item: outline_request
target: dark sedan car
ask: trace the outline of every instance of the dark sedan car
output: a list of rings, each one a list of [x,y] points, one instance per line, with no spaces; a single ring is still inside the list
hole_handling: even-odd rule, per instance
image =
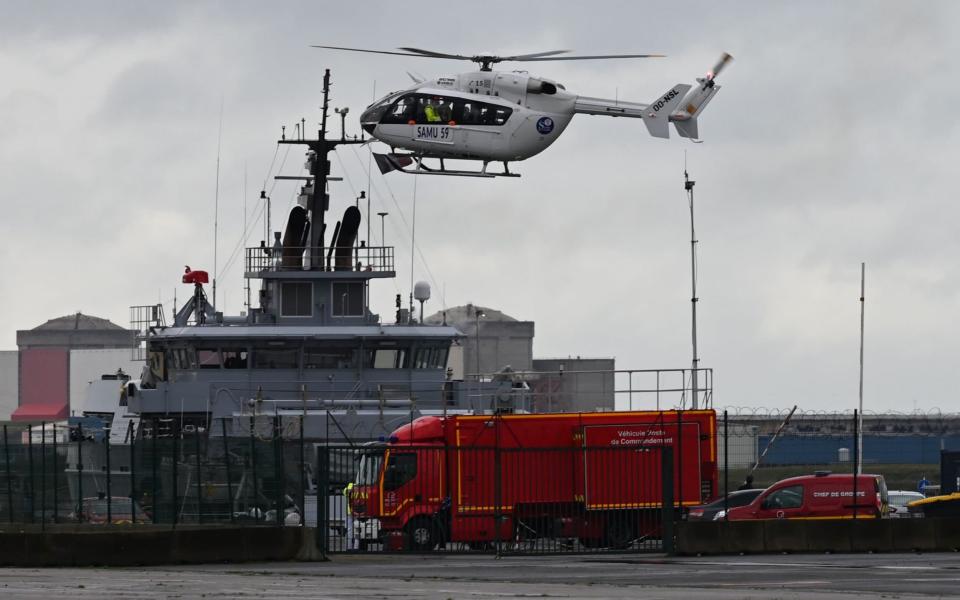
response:
[[[709,521],[722,519],[724,515],[722,514],[725,508],[725,500],[722,496],[708,504],[692,507],[688,510],[687,521]],[[763,489],[749,489],[747,490],[740,490],[731,492],[726,500],[726,507],[731,508],[748,505],[765,490]]]

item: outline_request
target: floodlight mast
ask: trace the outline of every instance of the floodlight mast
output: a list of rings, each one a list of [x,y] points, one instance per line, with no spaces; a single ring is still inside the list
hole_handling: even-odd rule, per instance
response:
[[[693,189],[696,181],[690,180],[685,167],[684,174],[684,188],[687,192],[690,212],[691,246],[691,276],[692,290],[691,301],[692,335],[692,359],[691,382],[691,408],[694,410],[698,409],[698,372],[699,360],[697,346],[697,305],[698,299],[696,289],[697,274],[696,261],[696,250],[697,242],[694,223],[694,200]]]

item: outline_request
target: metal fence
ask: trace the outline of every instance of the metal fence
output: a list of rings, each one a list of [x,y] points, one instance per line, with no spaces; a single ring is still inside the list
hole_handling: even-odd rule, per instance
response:
[[[853,473],[859,458],[864,473],[883,475],[890,490],[917,490],[920,481],[928,481],[927,494],[938,491],[941,450],[960,450],[960,419],[955,415],[913,413],[909,414],[866,414],[860,419],[855,413],[724,411],[718,417],[718,447],[721,491],[728,489],[732,491],[746,484],[747,475],[751,476],[750,486],[764,488],[784,478],[822,471]],[[862,421],[862,446],[857,440]]]
[[[74,423],[4,424],[0,473],[0,522],[44,524],[48,523],[117,524],[218,524],[299,525],[304,521],[308,469],[303,437],[282,427],[278,417],[252,419],[248,436],[215,435],[202,426],[180,425],[178,418],[131,421],[126,432],[112,431],[95,418],[77,419]]]
[[[422,446],[370,444],[365,446],[324,446],[318,448],[318,541],[327,553],[375,551],[523,553],[521,554],[661,551],[672,539],[675,486],[682,479],[675,474],[671,447],[521,448]]]

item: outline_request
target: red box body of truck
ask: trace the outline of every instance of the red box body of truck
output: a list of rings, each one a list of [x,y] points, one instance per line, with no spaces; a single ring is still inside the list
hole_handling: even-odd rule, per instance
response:
[[[425,551],[448,542],[480,547],[491,542],[543,538],[567,538],[588,546],[626,546],[636,540],[659,535],[662,504],[662,448],[672,448],[674,464],[674,503],[685,507],[703,503],[717,494],[716,412],[709,410],[685,411],[659,411],[422,417],[394,431],[386,445],[364,449],[357,477],[348,500],[355,519],[378,519],[381,539],[391,546]]]

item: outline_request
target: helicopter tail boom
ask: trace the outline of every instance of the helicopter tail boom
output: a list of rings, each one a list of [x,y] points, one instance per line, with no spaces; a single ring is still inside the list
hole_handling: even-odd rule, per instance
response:
[[[669,138],[669,127],[670,115],[677,109],[681,102],[687,95],[692,86],[685,84],[677,84],[663,94],[656,100],[649,104],[644,104],[607,99],[580,96],[576,100],[574,112],[584,114],[615,116],[641,118],[652,136],[662,138]]]

